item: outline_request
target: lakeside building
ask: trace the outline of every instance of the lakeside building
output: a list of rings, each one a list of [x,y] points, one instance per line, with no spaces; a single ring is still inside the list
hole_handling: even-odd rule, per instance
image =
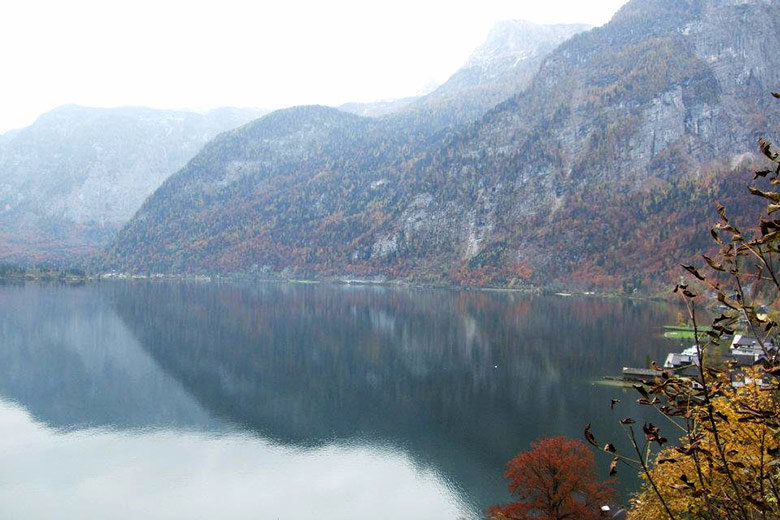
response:
[[[777,352],[777,346],[771,341],[759,342],[755,337],[742,334],[736,334],[733,338],[728,356],[735,361],[738,366],[751,366],[764,365],[770,361],[769,357],[774,356]]]
[[[727,360],[731,360],[735,362],[737,366],[755,366],[762,365],[768,362],[770,356],[776,354],[777,350],[777,346],[771,341],[764,342],[763,345],[754,337],[742,334],[736,334],[733,338],[726,356]],[[669,353],[664,363],[664,368],[675,369],[697,366],[699,361],[697,346],[693,345],[679,353]]]
[[[685,367],[693,367],[699,365],[699,359],[697,345],[693,345],[679,353],[669,353],[662,367],[672,369],[679,369]]]
[[[728,353],[724,353],[723,360],[732,364],[730,376],[735,387],[742,384],[746,381],[745,375],[740,369],[744,367],[753,367],[768,366],[778,353],[778,346],[771,341],[759,342],[755,337],[744,334],[735,334],[729,347]],[[671,371],[681,376],[699,378],[699,358],[697,345],[695,344],[679,352],[669,352],[663,365],[663,370]],[[641,368],[623,367],[622,374],[624,379],[633,380],[643,380],[657,376],[662,368]]]

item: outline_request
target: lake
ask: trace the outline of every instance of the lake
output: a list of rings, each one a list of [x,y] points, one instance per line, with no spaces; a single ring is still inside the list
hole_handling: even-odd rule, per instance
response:
[[[679,342],[662,338],[662,324],[673,323],[678,309],[669,305],[613,299],[529,295],[519,293],[354,286],[127,281],[68,286],[0,286],[0,518],[123,519],[453,519],[478,518],[489,505],[509,499],[502,473],[506,462],[540,436],[565,435],[581,439],[584,425],[591,422],[599,442],[624,442],[617,420],[628,415],[657,419],[635,403],[637,392],[593,383],[603,375],[618,375],[622,366],[644,366],[648,358],[662,360]],[[630,492],[638,481],[624,473],[620,490]],[[599,469],[606,479],[609,457],[599,457]],[[622,399],[614,411],[609,410],[611,397]]]

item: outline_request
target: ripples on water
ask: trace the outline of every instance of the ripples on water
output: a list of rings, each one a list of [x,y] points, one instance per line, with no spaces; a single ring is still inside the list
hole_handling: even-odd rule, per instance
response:
[[[675,344],[660,337],[660,325],[670,322],[674,312],[666,306],[615,300],[534,297],[522,294],[274,284],[242,285],[137,282],[96,284],[79,287],[0,287],[0,516],[12,518],[301,518],[473,518],[490,504],[507,499],[501,475],[505,462],[539,436],[580,436],[584,423],[593,422],[597,435],[618,437],[616,418],[609,410],[609,400],[623,391],[591,384],[601,375],[618,373],[623,365],[643,365],[648,355],[656,359]],[[625,394],[619,415],[638,414],[631,394]]]

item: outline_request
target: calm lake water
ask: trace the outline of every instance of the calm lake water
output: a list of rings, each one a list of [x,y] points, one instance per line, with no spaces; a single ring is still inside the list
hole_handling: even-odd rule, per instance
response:
[[[663,339],[661,325],[672,322],[677,310],[665,305],[590,298],[541,297],[522,294],[318,285],[115,282],[72,287],[0,286],[0,518],[122,519],[443,519],[478,518],[487,506],[508,499],[502,474],[505,462],[540,436],[566,435],[581,438],[584,425],[590,422],[600,442],[622,440],[617,420],[631,414],[642,416],[633,391],[593,384],[603,374],[618,374],[623,365],[644,366],[648,356],[660,360],[677,342]],[[612,396],[623,400],[612,413],[608,404]],[[620,485],[625,492],[637,484],[630,477]],[[608,458],[598,458],[605,477]]]

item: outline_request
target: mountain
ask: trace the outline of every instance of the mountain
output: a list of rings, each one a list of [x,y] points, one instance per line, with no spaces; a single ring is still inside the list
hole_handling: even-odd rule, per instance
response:
[[[565,24],[541,25],[522,20],[510,20],[498,24],[492,29],[484,43],[473,52],[466,64],[443,84],[411,105],[406,111],[407,115],[440,127],[450,127],[476,120],[494,106],[527,87],[539,68],[544,58],[560,44],[577,34],[588,30],[592,27],[584,24]]]
[[[384,209],[394,204],[397,173],[406,161],[423,154],[424,143],[416,135],[394,132],[383,121],[355,116],[330,107],[311,106],[280,110],[238,129],[224,133],[208,144],[187,166],[164,183],[121,231],[108,253],[108,265],[118,268],[145,271],[225,272],[251,270],[282,271],[292,258],[306,257],[308,263],[325,265],[337,259],[330,254],[334,247],[348,255],[354,237],[371,235],[377,227],[385,223]]]
[[[165,178],[182,167],[204,144],[220,132],[237,127],[261,115],[258,110],[223,108],[203,114],[142,108],[99,109],[76,106],[64,106],[43,115],[30,127],[9,132],[0,137],[0,260],[64,259],[79,254],[92,253],[110,242],[112,236],[133,214]]]
[[[109,265],[129,269],[168,271],[173,264],[176,268],[206,270],[285,269],[289,255],[307,254],[318,269],[339,270],[340,266],[323,248],[320,255],[310,252],[305,238],[293,240],[294,247],[279,247],[289,235],[321,234],[321,219],[353,219],[340,227],[351,230],[348,241],[336,231],[344,255],[353,241],[392,218],[385,210],[388,194],[397,189],[391,179],[439,144],[447,134],[441,130],[459,122],[474,119],[527,84],[544,55],[569,36],[588,28],[584,25],[537,25],[522,21],[510,21],[496,25],[485,42],[450,80],[425,96],[375,103],[351,103],[339,107],[341,111],[380,119],[375,121],[340,116],[323,107],[301,107],[272,114],[252,126],[221,137],[197,156],[210,164],[195,175],[196,161],[170,180],[128,226],[109,253]],[[307,156],[293,164],[275,155],[300,153],[300,146],[315,146],[318,139],[324,139],[319,150],[331,150],[331,172],[324,178]],[[132,251],[142,243],[164,243],[172,255],[162,258],[152,255],[141,261]],[[209,220],[202,207],[190,208],[188,198],[180,196],[195,191],[209,193],[208,199],[198,203],[218,218],[205,228],[201,220]],[[326,113],[329,123],[337,121],[342,133],[351,138],[332,141],[318,127]],[[347,183],[350,200],[322,196],[314,188],[333,191],[327,184]],[[258,199],[265,200],[279,199],[270,211],[259,212],[269,219],[255,226]],[[207,245],[198,241],[198,252],[182,251],[178,240],[190,241],[190,234],[206,239]],[[191,182],[207,169],[218,189]],[[232,210],[223,216],[231,223],[222,222],[223,213],[214,207],[224,204],[249,213],[237,218]],[[374,151],[356,167],[360,154],[373,147],[384,150],[380,161]],[[254,147],[257,132],[262,132],[269,147]],[[272,210],[295,207],[294,213],[276,218]],[[227,191],[223,188],[239,178],[244,188]],[[257,244],[269,244],[266,254],[246,253],[247,248],[256,252],[264,249]],[[219,259],[207,253],[214,247],[222,247]],[[192,258],[199,266],[190,266],[179,257]],[[130,257],[139,263],[131,267],[125,260]],[[330,244],[324,239],[316,241],[327,248]],[[225,239],[227,229],[233,231],[230,239]],[[246,153],[230,154],[244,147]],[[299,217],[307,222],[294,222]],[[369,206],[381,211],[370,211]]]
[[[310,275],[377,276],[482,285],[527,283],[633,287],[669,278],[677,263],[708,246],[709,204],[717,196],[740,216],[754,208],[743,194],[746,177],[730,173],[748,170],[754,158],[748,153],[780,111],[767,92],[774,89],[780,56],[778,0],[632,0],[603,27],[575,35],[546,56],[528,86],[474,122],[426,141],[416,125],[402,126],[392,116],[378,120],[341,116],[317,107],[271,115],[255,123],[260,135],[245,129],[221,136],[150,198],[108,251],[106,266],[123,270],[161,272],[243,272],[255,269]],[[274,117],[288,121],[282,133],[272,124]],[[317,142],[324,128],[330,138]]]
[[[732,170],[749,170],[749,152],[780,111],[768,93],[776,86],[776,71],[780,63],[780,41],[771,36],[780,28],[778,1],[748,0],[646,0],[629,2],[606,26],[571,38],[546,58],[530,87],[498,107],[436,154],[419,190],[432,198],[427,211],[448,224],[415,231],[410,239],[419,244],[435,239],[450,245],[448,250],[437,250],[436,265],[458,265],[463,280],[479,283],[537,273],[537,282],[543,278],[588,284],[617,285],[628,278],[640,285],[643,279],[669,276],[679,261],[709,246],[707,224],[712,222],[712,200],[718,196],[739,214],[751,213],[744,186],[750,177],[729,175]],[[409,236],[406,227],[398,225],[378,241]],[[404,256],[415,257],[421,252],[404,250]]]
[[[467,62],[444,83],[426,95],[386,102],[362,104],[354,103],[343,105],[340,109],[359,115],[373,117],[387,116],[401,129],[412,125],[421,127],[430,133],[476,120],[494,106],[527,87],[545,57],[558,45],[572,36],[592,28],[584,24],[565,24],[541,25],[522,20],[510,20],[499,23],[493,27],[485,42],[473,52]]]

